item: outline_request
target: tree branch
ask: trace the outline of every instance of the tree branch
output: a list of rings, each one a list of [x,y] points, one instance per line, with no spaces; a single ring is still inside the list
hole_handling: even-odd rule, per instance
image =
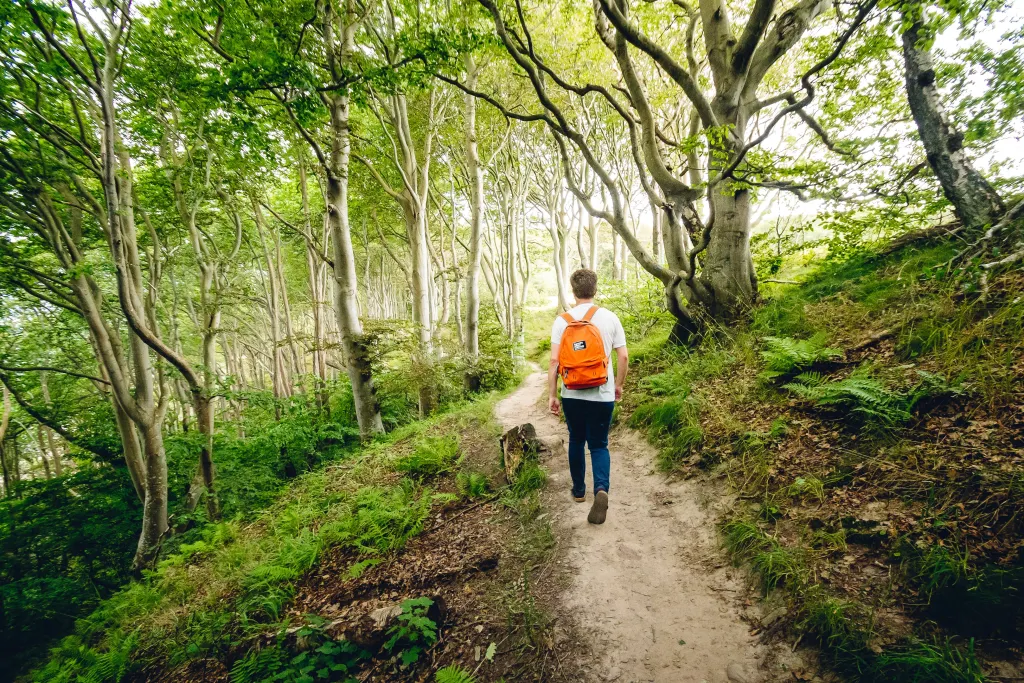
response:
[[[60,373],[75,377],[109,385],[111,383],[104,379],[90,375],[53,367],[44,366],[17,367],[0,364],[0,370],[7,372],[31,372],[42,371]]]
[[[679,85],[698,112],[705,128],[717,127],[717,119],[709,102],[690,73],[679,64],[663,49],[630,23],[617,7],[612,6],[610,0],[598,0],[603,11],[616,29],[628,42],[647,54]]]
[[[776,0],[757,0],[733,54],[732,61],[733,71],[737,74],[744,74],[749,66],[750,60],[773,14],[776,4]]]

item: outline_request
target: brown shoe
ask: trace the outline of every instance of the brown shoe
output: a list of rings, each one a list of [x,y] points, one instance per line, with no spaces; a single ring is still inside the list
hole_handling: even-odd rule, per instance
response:
[[[577,503],[582,503],[586,500],[585,496],[586,495],[577,497],[578,496],[573,495],[573,500]]]
[[[598,491],[595,495],[593,504],[587,519],[590,524],[603,524],[605,521],[609,502],[607,492],[603,491]]]

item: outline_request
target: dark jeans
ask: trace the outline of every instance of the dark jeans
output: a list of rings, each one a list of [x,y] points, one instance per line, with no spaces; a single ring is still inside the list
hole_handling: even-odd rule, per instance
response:
[[[585,444],[589,447],[593,472],[594,491],[609,491],[610,455],[607,446],[610,423],[615,403],[590,401],[562,397],[561,402],[569,433],[568,457],[572,483],[573,496],[582,497],[586,491],[585,477],[586,471]]]

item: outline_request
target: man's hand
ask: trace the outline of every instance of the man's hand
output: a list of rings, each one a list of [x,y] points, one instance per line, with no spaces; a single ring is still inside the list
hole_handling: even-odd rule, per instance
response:
[[[620,401],[622,397],[623,389],[623,385],[616,383],[615,388],[615,400]]]
[[[558,416],[560,413],[560,403],[557,396],[553,395],[549,396],[548,405],[549,410],[553,415]]]

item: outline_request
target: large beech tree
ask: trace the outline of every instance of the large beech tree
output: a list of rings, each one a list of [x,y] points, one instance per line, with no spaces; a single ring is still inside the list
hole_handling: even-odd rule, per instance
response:
[[[703,0],[695,5],[677,1],[666,9],[635,11],[626,0],[594,0],[592,20],[596,35],[614,59],[618,77],[611,81],[577,81],[555,69],[543,53],[528,11],[519,0],[503,6],[492,0],[478,0],[490,18],[502,46],[519,69],[526,73],[542,110],[533,114],[441,73],[440,77],[497,106],[508,116],[522,121],[543,121],[555,135],[569,188],[593,217],[609,223],[640,265],[664,284],[670,308],[678,320],[675,337],[683,340],[700,328],[702,316],[728,317],[743,310],[757,299],[757,282],[750,251],[752,187],[784,187],[746,160],[786,115],[797,115],[820,134],[825,134],[805,109],[814,97],[814,77],[835,59],[875,4],[872,0],[856,7],[837,28],[833,43],[819,61],[800,74],[790,67],[782,70],[794,81],[781,86],[774,70],[830,5],[825,0],[803,0],[783,9],[773,0],[755,0],[741,29],[735,30],[728,6],[717,0]],[[581,101],[595,99],[623,120],[645,189],[662,214],[666,267],[635,237],[627,219],[626,200],[608,162],[584,132],[580,116]],[[700,135],[677,141],[665,134],[664,115],[653,102],[649,86],[657,73],[670,81],[672,96],[685,101]],[[757,115],[769,117],[756,134],[749,132],[750,121]],[[576,154],[585,161],[583,174],[573,173]],[[596,181],[592,190],[583,179],[592,174]],[[703,37],[703,50],[698,50],[697,32]],[[681,37],[675,24],[686,26]],[[702,200],[707,202],[706,216],[701,209]]]

